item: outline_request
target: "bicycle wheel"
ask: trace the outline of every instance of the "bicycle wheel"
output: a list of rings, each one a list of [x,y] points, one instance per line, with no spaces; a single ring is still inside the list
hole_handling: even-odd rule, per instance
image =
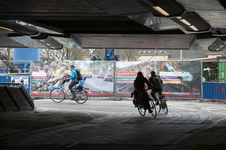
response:
[[[159,105],[156,105],[157,101],[154,101],[155,107],[156,107],[156,111],[159,112],[161,111],[161,102],[159,102]]]
[[[155,105],[153,101],[151,99],[150,102],[150,108],[152,112],[151,113],[153,117],[156,117],[157,115],[157,113]]]
[[[58,103],[62,102],[65,98],[65,93],[63,89],[59,88],[55,88],[51,91],[50,96],[52,100],[53,101],[57,103]]]
[[[87,91],[83,90],[81,91],[76,93],[76,99],[75,99],[77,103],[82,104],[86,102],[88,98],[88,96]]]
[[[140,105],[136,108],[138,108],[138,112],[139,112],[141,116],[145,116],[146,112],[146,108],[145,110],[144,106]]]
[[[162,104],[162,109],[165,114],[169,113],[168,112],[168,107],[165,99]]]

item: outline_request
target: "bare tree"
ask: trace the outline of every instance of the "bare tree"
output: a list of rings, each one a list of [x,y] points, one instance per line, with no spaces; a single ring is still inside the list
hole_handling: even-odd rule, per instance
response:
[[[137,61],[140,56],[139,53],[139,51],[134,49],[125,49],[124,51],[127,57],[127,60],[130,61]]]
[[[45,61],[49,60],[58,61],[62,61],[67,59],[74,60],[84,60],[90,57],[89,50],[85,49],[70,49],[64,48],[60,50],[43,49],[41,51],[40,55],[41,59]]]
[[[0,52],[2,52],[2,54],[6,56],[9,60],[13,60],[13,55],[14,49],[12,48],[0,48]]]
[[[90,61],[92,58],[94,54],[97,58],[101,59],[105,57],[105,49],[89,49],[90,53]]]
[[[87,49],[70,49],[69,52],[69,58],[72,60],[84,60],[88,58],[89,58],[89,50]]]

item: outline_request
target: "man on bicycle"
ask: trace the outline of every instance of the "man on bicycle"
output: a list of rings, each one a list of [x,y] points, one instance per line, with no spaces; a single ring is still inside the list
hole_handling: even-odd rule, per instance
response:
[[[155,74],[155,71],[151,71],[151,77],[149,79],[150,84],[152,84],[152,90],[151,94],[155,101],[157,101],[156,105],[159,105],[159,101],[157,99],[155,95],[156,91],[157,93],[158,91],[159,97],[162,97],[162,93],[163,89],[162,90],[163,84],[163,82],[160,77]]]
[[[142,102],[141,99],[142,101],[142,96],[146,97],[145,98],[144,105],[148,108],[149,112],[150,113],[151,113],[149,101],[149,97],[147,93],[146,91],[145,93],[145,82],[148,85],[149,89],[153,86],[148,82],[148,80],[143,76],[142,72],[138,72],[137,75],[136,79],[134,81],[134,86],[136,91],[134,97],[135,95],[135,99],[137,99],[139,104],[143,103]]]

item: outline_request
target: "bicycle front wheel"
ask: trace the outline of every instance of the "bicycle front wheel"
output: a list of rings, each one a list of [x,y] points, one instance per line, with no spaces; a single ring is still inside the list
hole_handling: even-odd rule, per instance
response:
[[[86,102],[88,98],[88,96],[87,91],[83,90],[81,91],[76,93],[76,102],[80,104],[82,104]]]
[[[63,89],[59,88],[55,88],[51,91],[50,96],[50,97],[52,100],[53,101],[57,103],[58,103],[62,102],[65,98],[65,93]]]
[[[146,108],[145,110],[144,106],[140,105],[136,108],[138,108],[138,112],[139,112],[141,116],[145,116],[146,112]]]
[[[152,112],[151,113],[153,117],[156,117],[157,115],[156,107],[153,101],[151,99],[150,101],[150,108]]]

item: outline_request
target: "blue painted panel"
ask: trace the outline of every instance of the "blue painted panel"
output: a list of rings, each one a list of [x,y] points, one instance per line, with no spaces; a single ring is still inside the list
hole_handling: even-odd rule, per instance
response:
[[[14,48],[14,61],[18,62],[23,61],[40,61],[40,49],[32,48]]]
[[[0,70],[0,74],[8,73],[8,70],[4,69],[1,68]]]
[[[12,83],[12,79],[16,77],[6,76],[0,76],[0,82],[5,83]],[[25,83],[24,86],[28,93],[30,93],[30,77],[24,77],[27,79],[28,83]],[[16,76],[19,77],[23,78],[23,76]],[[18,83],[17,81],[16,83]]]
[[[21,73],[28,73],[30,68],[30,61],[40,61],[40,49],[32,48],[14,48],[14,64],[17,68],[21,70]]]
[[[11,83],[11,76],[0,76],[0,82],[7,83],[5,82],[10,83]]]
[[[218,83],[204,82],[203,85],[203,98],[208,99],[226,100],[226,83]]]

